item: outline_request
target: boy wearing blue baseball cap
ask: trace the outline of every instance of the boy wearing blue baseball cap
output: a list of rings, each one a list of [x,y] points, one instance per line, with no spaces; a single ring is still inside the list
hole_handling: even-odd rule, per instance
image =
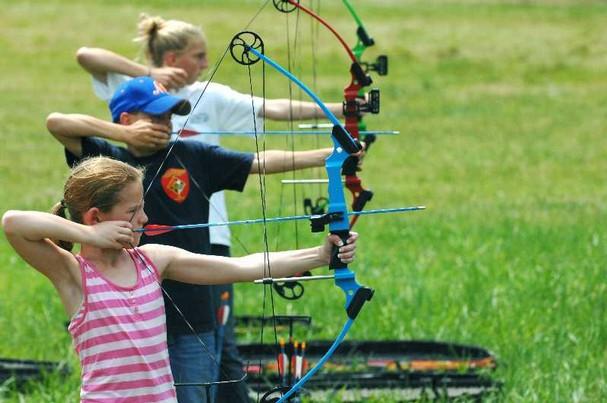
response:
[[[160,116],[170,112],[179,115],[187,115],[190,111],[191,107],[189,101],[170,95],[162,85],[147,76],[142,76],[122,83],[117,89],[109,104],[113,122],[118,123],[122,113],[130,113],[139,112],[154,116]]]
[[[47,128],[57,140],[64,145],[68,164],[72,165],[88,157],[100,155],[108,156],[134,165],[146,167],[143,187],[151,189],[145,197],[145,210],[151,224],[173,225],[208,222],[210,194],[223,190],[242,191],[249,175],[263,168],[265,173],[274,173],[324,165],[324,160],[332,152],[330,148],[298,152],[270,150],[256,154],[233,151],[198,141],[171,141],[171,115],[186,115],[191,107],[188,101],[171,95],[149,77],[136,77],[120,85],[111,99],[110,106],[113,123],[87,115],[52,113],[47,117]],[[210,286],[195,286],[174,281],[165,281],[163,285],[173,301],[166,300],[167,326],[174,331],[169,337],[169,350],[178,337],[193,338],[190,329],[176,312],[175,305],[181,310],[190,323],[196,333],[195,339],[201,339],[211,352],[215,351],[215,314]],[[180,247],[192,252],[207,254],[211,251],[208,228],[194,231],[173,231],[152,237],[142,236],[141,244],[158,243]],[[218,379],[217,364],[208,359],[206,363],[191,363],[205,367],[199,371],[207,375],[195,382],[210,382]],[[118,146],[106,140],[122,141],[127,147]],[[175,378],[180,380],[180,374],[173,368]],[[170,143],[170,152],[165,152]],[[198,345],[191,348],[202,348]]]

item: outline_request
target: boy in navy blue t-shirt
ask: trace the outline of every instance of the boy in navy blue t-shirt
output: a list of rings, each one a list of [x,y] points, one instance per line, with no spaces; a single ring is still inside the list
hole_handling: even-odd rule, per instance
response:
[[[208,198],[212,193],[222,190],[242,191],[250,174],[257,173],[261,165],[267,174],[324,165],[324,160],[332,152],[330,148],[297,152],[267,151],[258,155],[233,151],[199,142],[181,141],[171,142],[171,114],[186,115],[191,108],[188,101],[169,94],[149,77],[137,77],[122,84],[117,90],[109,105],[112,113],[113,123],[85,115],[52,113],[47,120],[48,130],[65,146],[67,163],[71,166],[85,158],[100,155],[108,156],[135,166],[146,167],[144,187],[150,188],[145,197],[145,210],[152,224],[175,225],[208,222],[209,207]],[[191,330],[176,310],[175,305],[179,308],[210,351],[215,352],[215,315],[210,287],[186,285],[175,281],[165,281],[163,285],[173,301],[165,301],[169,334],[169,350],[172,338],[192,336]],[[208,228],[184,231],[173,231],[151,237],[143,235],[141,243],[160,243],[179,247],[192,252],[209,254],[210,244]],[[180,379],[178,372],[173,374],[177,382],[211,382],[218,378],[217,365],[210,356],[201,371],[207,375],[205,379]],[[107,140],[125,143],[126,147],[114,145]]]

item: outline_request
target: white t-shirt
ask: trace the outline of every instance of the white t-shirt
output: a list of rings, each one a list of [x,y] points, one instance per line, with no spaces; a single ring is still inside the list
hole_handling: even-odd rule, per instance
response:
[[[207,88],[207,82],[195,82],[176,91],[170,91],[173,95],[190,100],[193,110],[188,116],[173,115],[172,120],[173,131],[178,131],[183,128],[182,136],[186,141],[200,141],[212,144],[220,144],[220,135],[208,134],[198,134],[210,131],[253,131],[256,125],[258,131],[262,130],[263,122],[256,112],[254,120],[251,96],[240,93],[227,86],[216,83],[210,83]],[[93,86],[95,94],[108,103],[117,87],[131,77],[114,73],[107,73],[107,84],[93,78]],[[224,191],[213,193],[210,198],[209,223],[229,221],[225,202]],[[217,244],[231,246],[229,226],[209,227],[211,244]],[[255,111],[261,110],[263,99],[258,97],[252,97]],[[198,100],[202,91],[204,91],[203,97]],[[187,127],[183,127],[187,119]]]

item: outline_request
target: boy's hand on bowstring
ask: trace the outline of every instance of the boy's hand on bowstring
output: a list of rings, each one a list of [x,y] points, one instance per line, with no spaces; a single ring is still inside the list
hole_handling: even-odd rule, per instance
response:
[[[156,81],[164,86],[168,90],[175,89],[179,89],[187,84],[187,73],[183,69],[175,67],[151,67],[150,70],[150,76]]]
[[[104,221],[89,227],[91,231],[91,238],[88,243],[99,248],[114,249],[128,248],[129,247],[135,246],[135,238],[131,223],[126,221]]]
[[[171,126],[142,119],[137,121],[130,125],[124,127],[127,133],[123,141],[128,145],[139,148],[163,149],[169,144]]]
[[[344,245],[339,236],[331,234],[326,237],[325,242],[322,248],[322,259],[329,263],[331,259],[331,255],[332,249],[334,245],[339,247],[338,258],[344,263],[351,263],[354,259],[356,247],[356,243],[359,235],[355,232],[350,232],[349,237]]]

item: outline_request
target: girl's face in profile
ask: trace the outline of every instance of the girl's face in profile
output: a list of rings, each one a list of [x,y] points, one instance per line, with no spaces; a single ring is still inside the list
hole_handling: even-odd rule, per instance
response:
[[[147,223],[148,218],[144,211],[143,192],[143,185],[139,181],[133,182],[126,185],[119,194],[118,201],[109,212],[103,214],[103,220],[129,221],[132,225],[134,229],[143,227]],[[138,246],[141,237],[141,233],[133,232],[133,246]]]
[[[198,79],[202,72],[208,68],[207,50],[206,43],[201,39],[191,41],[187,48],[184,50],[176,53],[175,63],[172,67],[182,68],[188,74],[188,84],[192,84]]]

